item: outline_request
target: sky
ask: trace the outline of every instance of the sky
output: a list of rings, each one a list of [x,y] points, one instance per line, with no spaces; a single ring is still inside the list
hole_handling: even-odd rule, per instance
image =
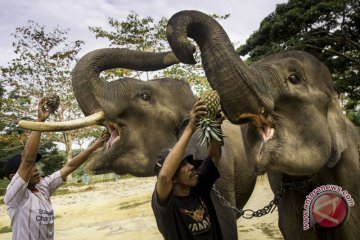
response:
[[[170,18],[175,13],[182,10],[197,10],[209,14],[214,14],[221,15],[230,14],[230,18],[220,22],[232,42],[241,44],[245,43],[246,39],[258,28],[263,19],[275,10],[276,4],[288,2],[286,0],[60,0],[0,0],[0,65],[6,66],[9,61],[14,58],[12,43],[14,39],[11,35],[17,27],[27,26],[28,20],[32,20],[41,25],[45,26],[45,30],[50,31],[58,27],[61,29],[69,29],[68,39],[71,41],[80,40],[86,41],[78,57],[80,57],[93,50],[109,46],[109,41],[102,39],[96,39],[95,34],[88,31],[89,26],[109,29],[107,22],[108,18],[114,18],[120,21],[125,21],[127,16],[131,10],[138,14],[142,18],[150,16],[157,22],[162,17]]]

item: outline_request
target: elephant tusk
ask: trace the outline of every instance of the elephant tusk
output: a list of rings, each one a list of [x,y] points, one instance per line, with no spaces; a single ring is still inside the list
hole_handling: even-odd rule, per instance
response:
[[[64,131],[77,129],[82,128],[89,126],[94,125],[101,123],[104,119],[104,113],[105,112],[102,111],[95,113],[86,117],[74,120],[61,122],[36,122],[30,121],[20,120],[18,124],[18,127],[29,130],[48,132],[57,131]]]

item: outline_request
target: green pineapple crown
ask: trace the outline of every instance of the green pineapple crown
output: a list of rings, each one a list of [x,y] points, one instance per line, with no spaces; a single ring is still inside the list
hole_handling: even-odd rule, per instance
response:
[[[203,116],[198,117],[197,122],[197,129],[200,133],[200,145],[204,145],[206,142],[208,146],[212,140],[214,140],[223,143],[223,138],[221,128],[221,124],[216,118],[221,111],[220,100],[218,93],[214,90],[208,90],[202,94],[200,98],[203,100],[206,107],[207,114]]]

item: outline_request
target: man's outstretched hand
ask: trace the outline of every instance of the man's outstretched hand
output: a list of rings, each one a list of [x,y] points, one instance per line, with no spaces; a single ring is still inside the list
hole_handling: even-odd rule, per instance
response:
[[[44,97],[40,99],[38,106],[38,114],[37,121],[42,122],[43,122],[51,115],[49,114],[53,112],[53,109],[49,108],[50,109],[46,109],[45,104],[46,106],[46,100]]]
[[[108,133],[102,133],[98,139],[91,145],[96,149],[103,146],[105,142],[106,143],[109,140],[110,136],[110,134]]]

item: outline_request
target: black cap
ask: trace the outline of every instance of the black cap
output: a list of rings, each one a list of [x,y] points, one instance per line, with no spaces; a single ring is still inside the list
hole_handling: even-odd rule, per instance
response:
[[[166,158],[170,152],[172,150],[169,148],[165,148],[167,149],[163,149],[157,156],[156,159],[155,170],[155,174],[158,175],[161,169]],[[182,161],[186,160],[191,164],[193,164],[193,156],[192,154],[185,151],[184,155],[183,153]]]
[[[3,171],[5,176],[10,179],[10,175],[16,173],[20,165],[22,156],[21,154],[17,154],[11,157],[11,158],[7,160],[4,166]],[[41,159],[41,155],[39,154],[38,153],[35,162],[37,162]]]

